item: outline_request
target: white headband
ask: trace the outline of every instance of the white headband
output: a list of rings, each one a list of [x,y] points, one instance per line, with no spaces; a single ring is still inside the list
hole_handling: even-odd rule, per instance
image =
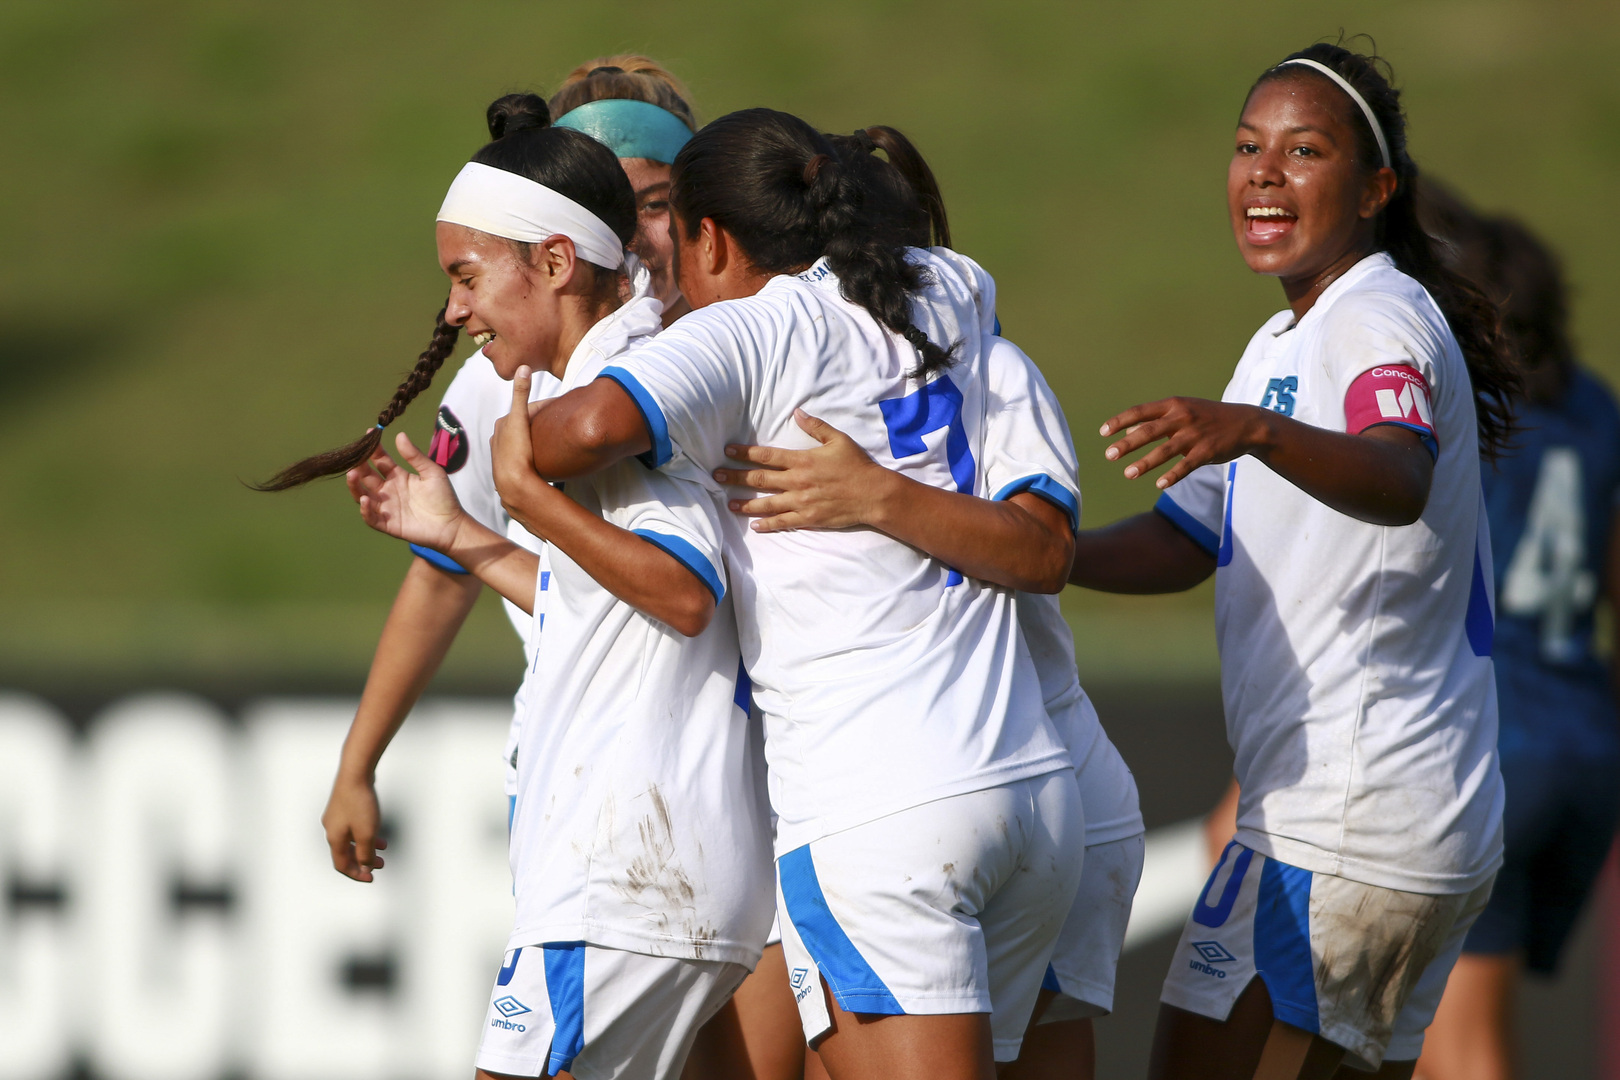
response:
[[[1276,66],[1279,68],[1290,65],[1305,65],[1327,76],[1344,90],[1359,107],[1366,119],[1375,137],[1381,156],[1384,168],[1392,168],[1392,163],[1385,135],[1371,107],[1358,91],[1341,75],[1327,66],[1315,60],[1304,58],[1297,58],[1284,61]]]
[[[457,224],[518,242],[537,243],[559,234],[572,239],[579,258],[613,270],[625,264],[624,246],[615,232],[587,208],[552,189],[512,173],[475,162],[465,165],[453,182],[438,213],[437,220]]]

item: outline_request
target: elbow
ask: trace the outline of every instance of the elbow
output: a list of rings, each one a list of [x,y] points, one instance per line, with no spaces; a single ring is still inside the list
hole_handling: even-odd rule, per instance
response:
[[[1425,511],[1430,490],[1430,478],[1426,476],[1420,478],[1414,477],[1412,481],[1386,496],[1383,511],[1377,524],[1398,527],[1411,525],[1417,522]]]
[[[662,615],[662,620],[685,637],[697,637],[706,630],[713,618],[717,605],[715,598],[705,587],[700,585],[695,589],[682,589],[670,597],[669,607]]]
[[[1073,536],[1069,535],[1061,538],[1054,537],[1051,543],[1047,544],[1034,564],[1028,577],[1019,587],[1023,591],[1040,594],[1057,594],[1067,586],[1073,568],[1075,547]]]

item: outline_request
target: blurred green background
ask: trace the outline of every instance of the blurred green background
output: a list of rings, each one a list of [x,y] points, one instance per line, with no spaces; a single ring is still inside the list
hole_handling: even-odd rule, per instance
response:
[[[1088,525],[1146,508],[1153,493],[1103,462],[1094,425],[1121,406],[1171,392],[1217,395],[1252,330],[1282,303],[1277,284],[1246,272],[1226,232],[1223,185],[1233,120],[1252,77],[1287,52],[1340,30],[1373,35],[1405,89],[1415,157],[1484,208],[1517,213],[1562,250],[1576,290],[1577,335],[1593,367],[1620,376],[1620,5],[1599,2],[1294,4],[953,2],[578,4],[484,0],[478,3],[168,3],[7,0],[0,8],[0,236],[0,372],[6,464],[0,482],[0,682],[55,688],[99,681],[357,682],[408,558],[401,545],[365,530],[338,483],[277,497],[253,493],[239,483],[360,432],[422,349],[445,288],[435,266],[431,222],[446,183],[483,139],[483,106],[509,88],[549,89],[581,59],[625,49],[649,52],[687,80],[702,118],[761,103],[790,110],[834,131],[882,121],[906,129],[930,157],[944,185],[959,245],[998,275],[1003,326],[1039,361],[1062,396],[1080,441]],[[1087,678],[1207,678],[1215,669],[1207,590],[1153,601],[1068,596]],[[516,682],[517,643],[493,602],[480,606],[446,668],[449,682],[491,689]],[[420,437],[434,414],[425,400],[403,426]]]

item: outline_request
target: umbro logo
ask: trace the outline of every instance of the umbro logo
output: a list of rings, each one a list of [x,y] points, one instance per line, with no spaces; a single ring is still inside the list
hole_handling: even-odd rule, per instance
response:
[[[495,1000],[492,1004],[494,1008],[507,1018],[530,1012],[530,1008],[511,995],[507,995]]]
[[[810,969],[806,967],[795,967],[790,974],[790,983],[793,989],[796,1001],[802,1001],[809,993],[814,986],[809,980]]]
[[[1238,958],[1218,942],[1211,940],[1190,943],[1192,947],[1202,959],[1189,961],[1190,968],[1203,974],[1221,979],[1227,978],[1227,972],[1223,969],[1212,965],[1235,962]]]

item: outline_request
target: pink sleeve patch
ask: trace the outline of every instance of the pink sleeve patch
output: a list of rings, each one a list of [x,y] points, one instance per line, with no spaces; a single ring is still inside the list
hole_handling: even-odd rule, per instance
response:
[[[1429,441],[1435,438],[1428,386],[1422,374],[1413,367],[1405,365],[1381,365],[1362,373],[1351,383],[1345,397],[1346,432],[1356,435],[1378,424],[1395,424],[1416,430]]]

